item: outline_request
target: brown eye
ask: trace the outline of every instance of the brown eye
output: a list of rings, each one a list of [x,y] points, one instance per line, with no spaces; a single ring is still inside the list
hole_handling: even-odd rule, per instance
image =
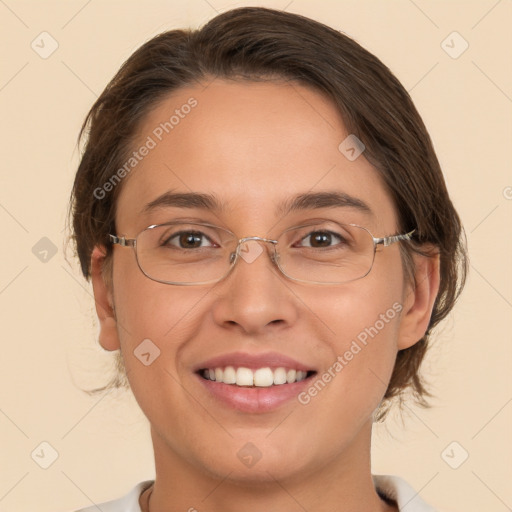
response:
[[[177,246],[182,249],[194,249],[211,245],[210,241],[204,234],[200,232],[185,231],[183,232],[179,232],[168,238],[161,245],[168,246]]]
[[[305,247],[319,248],[330,247],[337,244],[345,242],[341,236],[329,231],[317,231],[309,233],[309,234],[300,240],[300,246]]]

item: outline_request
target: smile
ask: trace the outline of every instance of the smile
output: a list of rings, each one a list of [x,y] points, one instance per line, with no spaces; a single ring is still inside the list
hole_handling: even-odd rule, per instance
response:
[[[227,366],[223,368],[221,367],[201,369],[199,373],[204,379],[221,383],[243,387],[268,387],[294,383],[299,382],[309,377],[316,372],[313,371],[305,371],[294,369],[287,369],[283,367],[278,367],[273,369],[269,367],[263,367],[255,369],[240,367]]]
[[[238,351],[222,354],[209,358],[197,363],[192,369],[196,377],[200,391],[208,402],[213,399],[219,406],[239,412],[252,413],[266,413],[274,411],[287,404],[297,404],[298,395],[309,385],[313,376],[317,374],[318,367],[313,366],[312,362],[307,363],[278,352],[268,352],[252,353]]]

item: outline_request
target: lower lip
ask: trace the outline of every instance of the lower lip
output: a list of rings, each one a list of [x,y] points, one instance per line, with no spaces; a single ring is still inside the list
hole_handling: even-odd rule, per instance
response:
[[[311,379],[315,374],[301,381],[289,384],[275,385],[267,387],[243,387],[235,385],[227,384],[205,379],[196,373],[196,376],[210,393],[215,396],[218,400],[232,408],[240,411],[252,413],[260,413],[272,411],[289,401],[296,399],[301,391],[310,384]]]

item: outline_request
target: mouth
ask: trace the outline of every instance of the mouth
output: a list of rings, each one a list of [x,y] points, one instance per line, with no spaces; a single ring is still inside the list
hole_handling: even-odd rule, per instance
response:
[[[266,367],[262,367],[254,369],[241,366],[238,367],[230,366],[223,367],[203,368],[195,372],[203,379],[228,385],[246,388],[264,388],[292,384],[306,380],[316,374],[316,371],[312,370],[305,371],[294,368],[276,367],[278,368]]]
[[[298,400],[299,395],[311,382],[317,371],[311,367],[294,359],[279,353],[271,353],[251,354],[239,352],[235,352],[212,358],[200,364],[193,370],[201,387],[199,389],[206,394],[208,401],[214,400],[220,407],[227,407],[232,410],[249,413],[259,413],[270,412]]]

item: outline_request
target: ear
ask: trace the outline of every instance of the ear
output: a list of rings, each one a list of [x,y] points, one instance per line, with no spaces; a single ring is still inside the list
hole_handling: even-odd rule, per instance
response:
[[[432,247],[431,256],[425,256],[414,253],[413,258],[415,265],[415,283],[410,283],[404,288],[402,317],[398,337],[398,350],[406,349],[412,346],[424,336],[429,324],[435,300],[439,291],[440,277],[440,264],[439,253],[437,249]]]
[[[117,325],[113,301],[112,286],[105,282],[102,272],[105,262],[105,249],[101,246],[95,246],[91,256],[91,278],[95,301],[96,310],[100,324],[100,329],[99,340],[100,344],[105,350],[112,351],[119,349],[120,345],[117,329]]]

